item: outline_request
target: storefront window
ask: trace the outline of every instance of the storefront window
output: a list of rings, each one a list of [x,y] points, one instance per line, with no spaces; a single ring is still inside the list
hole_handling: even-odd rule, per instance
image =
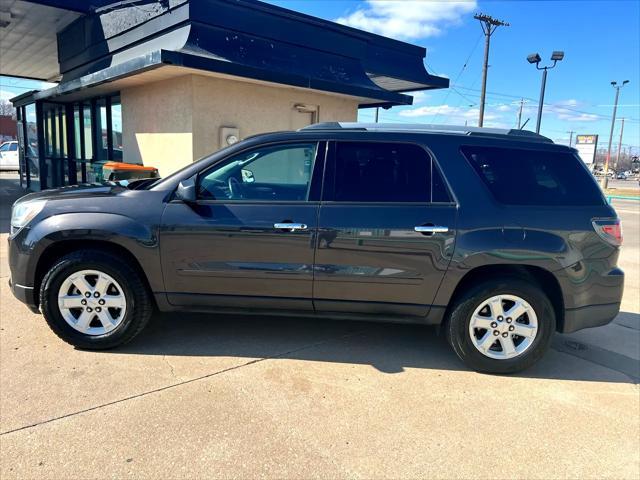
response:
[[[102,98],[97,101],[96,108],[97,108],[96,117],[96,124],[95,128],[96,142],[98,149],[96,153],[96,160],[103,161],[109,160],[108,155],[108,125],[107,112],[106,99]]]
[[[121,161],[123,157],[122,116],[120,97],[112,97],[111,102],[112,147],[113,151],[111,158],[112,160]]]
[[[89,105],[84,105],[84,113],[83,117],[84,129],[83,136],[84,134],[84,142],[85,152],[84,159],[88,161],[93,161],[93,151],[92,134],[92,130],[91,109]]]
[[[29,185],[32,190],[40,190],[40,173],[38,151],[38,134],[35,103],[25,106],[26,133],[25,152],[25,158],[28,165],[28,173],[30,177],[30,183]]]

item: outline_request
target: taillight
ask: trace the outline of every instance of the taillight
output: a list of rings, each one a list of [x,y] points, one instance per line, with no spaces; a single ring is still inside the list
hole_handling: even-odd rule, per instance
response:
[[[612,219],[596,219],[592,220],[593,227],[599,236],[609,243],[615,246],[621,246],[623,239],[622,230],[620,220],[616,218]]]

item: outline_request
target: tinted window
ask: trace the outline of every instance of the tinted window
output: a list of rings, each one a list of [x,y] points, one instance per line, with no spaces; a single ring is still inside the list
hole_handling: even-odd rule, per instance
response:
[[[9,144],[9,151],[17,151],[18,145],[17,143],[13,143]]]
[[[333,195],[332,201],[374,202],[448,202],[449,198],[444,182],[427,152],[420,146],[411,144],[371,142],[337,142],[335,149],[335,157]],[[432,178],[434,182],[434,194],[432,197]]]
[[[462,151],[469,162],[487,185],[497,200],[504,204],[525,205],[588,205],[603,204],[603,199],[599,189],[592,177],[583,166],[580,159],[570,153],[487,147],[463,147]]]
[[[0,151],[9,151],[10,145],[11,144],[7,143],[0,146]]]
[[[199,197],[205,199],[230,200],[262,200],[285,201],[300,201],[307,200],[317,148],[317,143],[304,143],[273,146],[256,149],[232,157],[215,166],[201,177],[199,187]]]

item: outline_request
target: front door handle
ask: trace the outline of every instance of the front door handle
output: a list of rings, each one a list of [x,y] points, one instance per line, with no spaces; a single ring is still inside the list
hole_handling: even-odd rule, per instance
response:
[[[274,225],[274,229],[280,230],[284,230],[293,232],[294,231],[298,231],[307,230],[308,228],[307,224],[297,223],[288,222],[285,222],[281,223],[275,223]]]
[[[444,226],[430,225],[424,225],[420,226],[415,226],[414,229],[416,232],[424,234],[446,233],[449,231],[448,227]]]

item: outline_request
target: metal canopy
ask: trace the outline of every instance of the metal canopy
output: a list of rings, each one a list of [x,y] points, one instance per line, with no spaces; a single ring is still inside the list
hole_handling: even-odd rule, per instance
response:
[[[254,0],[169,0],[163,4],[159,3],[153,13],[141,16],[141,9],[130,2],[115,2],[89,14],[59,32],[58,42],[62,80],[61,86],[41,93],[47,96],[55,96],[79,88],[83,89],[165,64],[280,84],[348,95],[361,99],[361,106],[387,106],[412,103],[412,98],[400,92],[448,87],[448,79],[431,75],[426,70],[422,61],[427,52],[424,48],[372,34]]]

